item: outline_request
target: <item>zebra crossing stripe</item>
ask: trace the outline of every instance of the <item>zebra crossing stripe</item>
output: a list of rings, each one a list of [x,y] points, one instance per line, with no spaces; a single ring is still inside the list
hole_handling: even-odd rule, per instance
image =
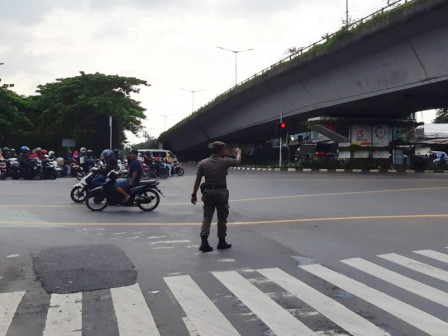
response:
[[[360,258],[354,258],[352,259],[340,260],[344,263],[355,268],[406,290],[444,306],[448,308],[448,293],[445,292],[432,287],[389,270],[385,268]]]
[[[214,276],[236,296],[254,313],[278,336],[314,336],[318,335],[310,329],[275,302],[264,293],[235,271],[229,271],[225,272],[213,272]]]
[[[369,321],[363,318],[336,301],[331,299],[315,289],[281,270],[277,268],[261,269],[257,271],[304,302],[341,327],[354,336],[390,336],[390,334],[376,326]]]
[[[351,293],[389,313],[430,335],[435,336],[448,336],[448,323],[445,322],[431,315],[408,304],[394,298],[375,289],[369,287],[364,284],[338,273],[319,264],[305,265],[299,267],[314,275],[323,279],[346,291]]]
[[[377,256],[386,260],[390,261],[402,266],[424,274],[438,279],[443,281],[448,282],[448,271],[443,270],[421,262],[393,253],[380,255]]]
[[[22,299],[25,292],[18,292],[4,293],[0,294],[0,336],[4,336],[7,332],[16,310],[18,306]]]
[[[82,292],[67,294],[52,294],[51,296],[49,309],[47,315],[43,336],[59,336],[61,335],[82,336]]]
[[[241,336],[238,332],[230,323],[214,304],[199,287],[189,275],[179,276],[165,277],[164,280],[183,309],[199,335],[204,336]]]
[[[160,336],[160,334],[150,310],[147,305],[144,297],[138,284],[136,284],[129,286],[110,289],[112,297],[113,304],[117,318],[118,328],[120,336],[139,336],[143,335],[148,336]]]
[[[418,250],[420,251],[415,251],[413,252],[433,259],[446,263],[448,263],[448,255],[446,254],[430,250]]]

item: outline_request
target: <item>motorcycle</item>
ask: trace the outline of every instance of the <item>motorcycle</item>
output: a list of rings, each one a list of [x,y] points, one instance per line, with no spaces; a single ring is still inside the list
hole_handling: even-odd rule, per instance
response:
[[[78,183],[74,185],[70,193],[70,196],[73,201],[77,203],[83,203],[85,200],[90,189],[91,191],[92,187],[92,183],[91,183],[94,177],[97,176],[97,172],[94,169],[81,179]]]
[[[8,175],[11,176],[12,179],[16,180],[20,178],[21,177],[21,173],[20,164],[17,158],[9,158],[7,164]]]
[[[184,168],[183,168],[179,162],[174,162],[172,168],[172,174],[177,174],[179,176],[183,176],[185,172]]]
[[[89,191],[95,187],[92,184],[93,179],[98,175],[98,168],[104,167],[103,163],[99,160],[98,160],[95,167],[85,176],[79,182],[74,185],[70,193],[70,196],[73,201],[77,203],[83,203],[85,200]],[[117,171],[121,177],[126,177],[128,171],[124,170]]]
[[[122,204],[122,195],[117,192],[113,186],[120,172],[112,171],[108,174],[106,181],[103,185],[88,192],[86,200],[86,206],[93,211],[103,211],[108,205],[115,206],[121,205],[126,206],[137,206],[144,211],[152,211],[160,204],[160,198],[159,194],[163,196],[163,192],[156,186],[160,183],[156,180],[152,181],[144,181],[133,187],[127,190],[131,197],[129,201],[125,204]]]
[[[6,178],[7,172],[7,167],[6,160],[4,158],[0,158],[0,180],[4,180]]]
[[[152,165],[148,166],[148,169],[150,178],[159,178],[166,179],[169,175],[169,171],[167,167],[161,162],[157,161],[154,161]]]
[[[42,160],[42,164],[43,178],[48,179],[56,179],[58,175],[58,174],[55,167],[50,159],[49,160],[48,158],[43,161]]]

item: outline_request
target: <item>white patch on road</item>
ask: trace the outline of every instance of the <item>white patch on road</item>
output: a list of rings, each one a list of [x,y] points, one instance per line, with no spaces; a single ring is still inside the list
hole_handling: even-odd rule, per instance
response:
[[[225,259],[221,259],[217,261],[219,262],[236,262],[236,261],[235,259],[227,258]]]
[[[126,232],[116,232],[118,233],[114,233],[114,235],[122,235],[128,233]]]
[[[168,244],[185,243],[191,243],[191,241],[189,240],[172,240],[170,241],[163,241],[151,242],[151,244]]]
[[[153,250],[168,249],[174,249],[174,247],[156,247],[151,249],[153,249]]]
[[[152,236],[150,237],[145,238],[147,239],[156,239],[165,238],[168,236]]]
[[[8,255],[7,258],[15,258],[21,256],[18,254],[10,254],[12,255]]]
[[[137,239],[141,237],[139,236],[135,236],[133,237],[129,237],[129,239]]]

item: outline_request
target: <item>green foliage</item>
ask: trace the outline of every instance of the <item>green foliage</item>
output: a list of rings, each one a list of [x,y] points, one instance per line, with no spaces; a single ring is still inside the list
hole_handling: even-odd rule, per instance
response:
[[[96,151],[109,147],[109,116],[113,117],[113,148],[120,147],[125,138],[124,133],[125,129],[136,133],[141,127],[141,119],[145,119],[144,110],[138,102],[131,98],[131,94],[140,92],[137,86],[148,85],[146,81],[131,77],[110,76],[97,73],[93,74],[86,74],[82,72],[80,76],[70,78],[60,79],[53,83],[38,86],[37,106],[41,113],[39,120],[38,132],[42,134],[51,134],[61,138],[72,138],[79,144],[91,148]]]
[[[448,123],[448,108],[441,108],[443,109],[439,109],[436,114],[436,118],[434,119],[433,123]]]
[[[21,136],[29,134],[34,130],[34,124],[33,117],[34,117],[32,100],[18,95],[9,89],[1,88],[0,91],[0,131],[2,143],[9,137],[13,135],[21,135]]]

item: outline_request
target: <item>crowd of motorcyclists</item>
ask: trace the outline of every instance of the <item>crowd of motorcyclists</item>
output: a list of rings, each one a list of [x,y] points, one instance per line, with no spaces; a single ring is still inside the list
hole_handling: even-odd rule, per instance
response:
[[[0,179],[4,179],[8,177],[15,179],[23,178],[28,179],[54,179],[58,177],[76,177],[79,179],[91,171],[93,167],[97,166],[104,167],[99,169],[105,169],[106,174],[100,174],[97,176],[103,176],[107,175],[107,171],[118,168],[122,170],[127,169],[127,165],[128,159],[123,158],[119,149],[111,150],[107,150],[108,154],[113,153],[112,157],[105,157],[105,149],[99,159],[95,156],[93,151],[84,147],[74,151],[68,149],[66,154],[62,156],[57,156],[53,150],[48,151],[39,147],[31,150],[28,146],[22,146],[18,153],[14,148],[0,147]],[[154,178],[165,178],[174,174],[183,175],[184,171],[176,159],[168,154],[166,157],[159,156],[153,157],[150,151],[138,153],[137,160],[141,163],[143,174],[143,179]],[[100,184],[102,181],[95,181]]]

